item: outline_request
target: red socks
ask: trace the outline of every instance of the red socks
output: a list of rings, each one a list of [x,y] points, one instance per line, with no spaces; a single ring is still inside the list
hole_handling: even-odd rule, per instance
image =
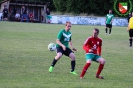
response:
[[[99,76],[101,72],[103,69],[104,65],[102,64],[100,64],[98,68],[98,70],[96,74],[96,76]]]
[[[84,76],[87,70],[91,64],[92,63],[86,63],[83,69],[82,68],[82,73],[80,75],[81,80]],[[100,64],[98,68],[98,70],[96,74],[96,78],[105,79],[101,76],[99,76],[101,72],[103,69],[104,65],[102,64]]]
[[[86,64],[82,70],[82,74],[81,72],[80,77],[84,77],[85,74],[88,68],[91,64],[92,63],[86,63]]]

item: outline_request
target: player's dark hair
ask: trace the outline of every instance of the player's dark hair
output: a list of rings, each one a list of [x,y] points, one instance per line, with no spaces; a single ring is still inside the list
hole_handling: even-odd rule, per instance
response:
[[[95,32],[96,30],[99,35],[99,29],[95,28],[94,27]]]

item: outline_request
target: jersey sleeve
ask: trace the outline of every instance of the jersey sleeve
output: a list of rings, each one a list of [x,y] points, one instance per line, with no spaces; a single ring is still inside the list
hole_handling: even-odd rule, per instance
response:
[[[98,48],[97,53],[100,57],[101,56],[102,46],[102,40],[101,40]]]
[[[108,13],[106,16],[106,20],[108,17]]]
[[[73,39],[70,37],[70,41],[69,42]]]
[[[87,52],[85,53],[89,52],[90,47],[89,43],[90,45],[90,39],[89,38],[84,42],[83,49]]]
[[[60,40],[62,36],[62,31],[59,31],[58,36],[57,34],[57,39],[59,39]]]
[[[72,39],[72,34],[69,30],[69,32],[71,35],[69,41],[69,43]]]

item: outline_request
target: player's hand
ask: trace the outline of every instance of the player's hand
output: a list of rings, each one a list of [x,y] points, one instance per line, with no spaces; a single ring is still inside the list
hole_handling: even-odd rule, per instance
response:
[[[127,29],[127,33],[129,31],[128,27]]]
[[[77,51],[77,49],[73,48],[72,51],[73,49],[76,53]]]
[[[62,47],[64,51],[66,50],[66,46],[63,45]]]
[[[93,50],[91,49],[89,49],[89,53],[93,53]]]

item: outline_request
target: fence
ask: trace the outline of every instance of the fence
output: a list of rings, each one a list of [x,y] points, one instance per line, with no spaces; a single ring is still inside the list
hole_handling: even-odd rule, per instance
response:
[[[61,24],[65,24],[66,21],[69,21],[73,24],[82,25],[105,25],[105,17],[93,17],[79,16],[63,16],[65,15],[55,16],[53,15],[51,19],[51,23]],[[128,22],[126,18],[122,18],[114,17],[112,25],[115,26],[127,26],[128,24]]]

